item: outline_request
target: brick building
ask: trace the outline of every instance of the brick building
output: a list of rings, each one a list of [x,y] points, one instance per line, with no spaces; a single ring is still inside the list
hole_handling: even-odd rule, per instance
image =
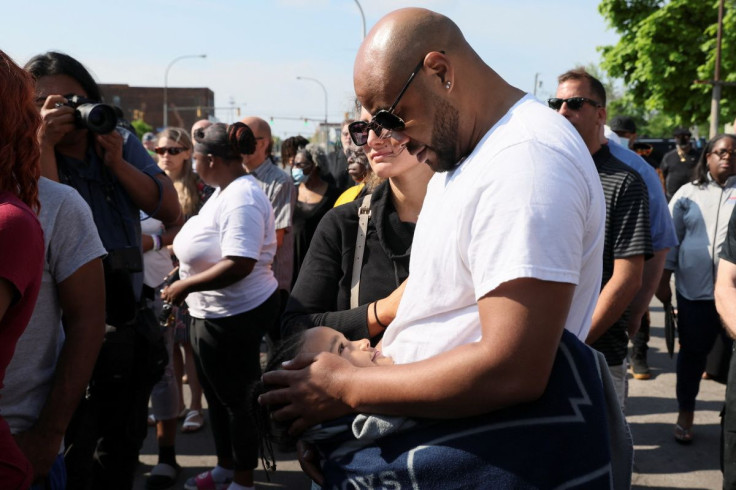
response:
[[[139,119],[143,120],[157,131],[163,129],[163,87],[132,87],[126,84],[98,84],[105,102],[120,107],[128,121]],[[189,129],[196,120],[214,116],[214,92],[208,88],[167,88],[168,118],[168,125]]]

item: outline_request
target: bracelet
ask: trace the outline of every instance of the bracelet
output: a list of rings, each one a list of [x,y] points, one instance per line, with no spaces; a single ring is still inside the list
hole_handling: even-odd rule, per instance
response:
[[[153,246],[152,251],[158,251],[161,249],[162,243],[161,239],[161,235],[153,234],[155,235],[151,235],[152,240],[153,242]]]
[[[373,304],[373,308],[374,314],[375,319],[378,325],[385,329],[389,326],[384,324],[380,321],[380,320],[378,316],[377,309],[377,302],[376,300]]]

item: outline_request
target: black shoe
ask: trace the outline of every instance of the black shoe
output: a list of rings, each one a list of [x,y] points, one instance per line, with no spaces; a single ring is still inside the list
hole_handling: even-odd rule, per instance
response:
[[[651,375],[649,367],[645,358],[638,358],[631,358],[631,371],[634,379],[641,380],[647,380],[651,378]]]

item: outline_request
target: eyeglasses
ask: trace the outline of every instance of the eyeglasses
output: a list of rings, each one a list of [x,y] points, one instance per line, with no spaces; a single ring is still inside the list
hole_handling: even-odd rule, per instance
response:
[[[186,148],[178,147],[156,147],[155,149],[154,147],[154,152],[159,155],[163,155],[168,152],[170,156],[174,156],[186,151]]]
[[[381,136],[382,130],[388,130],[389,134],[386,137],[390,136],[390,131],[402,131],[405,127],[405,122],[393,112],[411,83],[423,66],[425,55],[416,66],[410,75],[407,81],[393,103],[388,110],[384,109],[380,110],[375,114],[370,122],[358,121],[352,123],[348,125],[348,130],[353,141],[358,146],[362,146],[367,143],[369,131],[373,130],[377,136]],[[438,52],[445,54],[444,50]]]
[[[736,157],[736,150],[721,149],[721,150],[710,152],[710,154],[716,155],[720,159],[727,159]]]
[[[592,105],[597,108],[603,105],[592,99],[584,97],[573,97],[565,99],[557,98],[549,98],[547,101],[549,107],[556,111],[559,111],[563,103],[567,103],[568,109],[575,111],[580,110],[586,102]]]

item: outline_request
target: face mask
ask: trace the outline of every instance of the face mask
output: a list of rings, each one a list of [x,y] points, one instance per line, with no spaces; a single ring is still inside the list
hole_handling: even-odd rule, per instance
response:
[[[629,148],[630,146],[630,138],[620,137],[619,136],[620,144],[625,148]]]
[[[303,171],[303,169],[295,167],[292,167],[291,171],[293,180],[295,184],[299,184],[304,181],[306,177]]]

